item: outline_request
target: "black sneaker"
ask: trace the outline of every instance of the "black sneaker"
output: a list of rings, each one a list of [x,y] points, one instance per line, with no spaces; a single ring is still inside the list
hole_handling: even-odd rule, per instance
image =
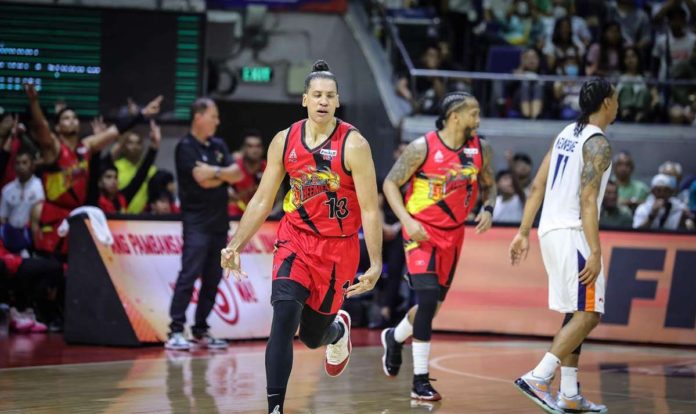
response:
[[[438,401],[442,399],[441,395],[434,389],[430,383],[431,379],[429,378],[429,374],[423,374],[419,375],[414,375],[413,383],[413,387],[411,393],[411,398],[413,399],[425,401]]]
[[[382,362],[384,373],[388,376],[393,377],[398,375],[402,362],[402,352],[403,344],[396,341],[394,337],[394,328],[387,328],[382,331],[381,336],[381,342],[384,349],[384,353],[382,358]]]

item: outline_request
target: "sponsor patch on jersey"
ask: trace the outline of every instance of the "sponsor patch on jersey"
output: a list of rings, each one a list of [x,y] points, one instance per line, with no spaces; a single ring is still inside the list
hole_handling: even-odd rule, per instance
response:
[[[435,153],[434,157],[434,161],[438,163],[442,163],[444,160],[444,156],[440,150],[439,150]]]
[[[292,163],[298,162],[297,161],[297,155],[295,149],[293,148],[288,157],[288,161]]]
[[[478,148],[464,148],[463,150],[464,154],[469,155],[477,155],[479,152]]]
[[[329,149],[323,148],[320,151],[320,155],[322,155],[324,160],[331,160],[338,155],[336,150]]]

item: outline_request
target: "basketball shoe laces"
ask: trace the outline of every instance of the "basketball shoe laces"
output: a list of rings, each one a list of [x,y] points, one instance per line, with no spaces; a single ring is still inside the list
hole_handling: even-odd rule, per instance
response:
[[[342,323],[341,323],[345,328],[343,336],[334,344],[327,344],[327,359],[328,363],[333,365],[337,365],[344,361],[348,354],[347,342],[348,338],[347,331],[347,327]]]

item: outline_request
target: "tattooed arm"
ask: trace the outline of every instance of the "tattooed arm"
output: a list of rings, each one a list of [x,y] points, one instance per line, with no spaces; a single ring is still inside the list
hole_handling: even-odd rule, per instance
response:
[[[475,220],[478,224],[475,231],[479,234],[485,232],[491,227],[492,221],[492,212],[486,211],[485,207],[495,208],[497,194],[497,188],[493,171],[492,166],[493,151],[489,144],[486,140],[480,139],[483,161],[482,169],[478,176],[479,181],[482,193],[483,206]]]
[[[427,145],[424,137],[420,137],[409,144],[391,169],[383,184],[383,191],[387,201],[395,214],[399,219],[410,238],[415,241],[420,241],[427,240],[428,236],[423,226],[410,215],[405,207],[403,197],[400,191],[400,187],[404,185],[415,173],[425,160],[427,153]]]
[[[597,135],[588,139],[583,146],[583,166],[581,176],[580,203],[583,232],[590,248],[590,254],[586,261],[585,268],[580,272],[579,277],[580,282],[587,285],[594,283],[601,269],[601,249],[599,237],[598,208],[597,202],[601,184],[602,176],[611,163],[611,148],[606,138],[602,135]]]

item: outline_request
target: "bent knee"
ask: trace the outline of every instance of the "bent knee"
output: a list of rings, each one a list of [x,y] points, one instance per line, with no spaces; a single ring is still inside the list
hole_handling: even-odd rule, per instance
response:
[[[311,349],[316,349],[322,347],[321,338],[304,334],[300,332],[299,338],[302,343],[306,346]]]

